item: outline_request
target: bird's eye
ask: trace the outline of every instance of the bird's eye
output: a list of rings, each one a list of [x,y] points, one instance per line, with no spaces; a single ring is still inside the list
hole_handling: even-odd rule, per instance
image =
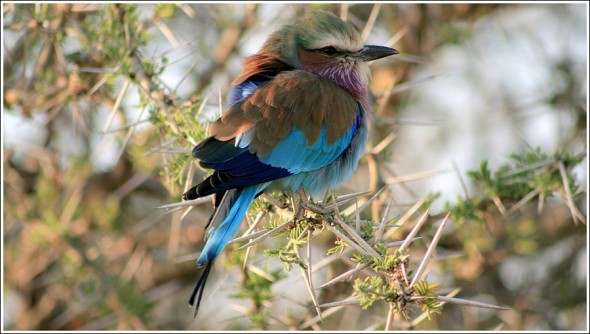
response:
[[[327,55],[333,55],[337,53],[337,49],[332,46],[328,46],[320,49],[321,52]]]

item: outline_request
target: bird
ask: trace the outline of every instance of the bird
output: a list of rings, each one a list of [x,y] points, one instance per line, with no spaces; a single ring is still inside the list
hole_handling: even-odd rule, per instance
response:
[[[233,82],[228,98],[228,108],[209,128],[207,137],[194,147],[191,154],[203,168],[213,171],[206,179],[183,194],[183,200],[192,200],[213,194],[214,212],[206,227],[206,243],[197,260],[197,266],[204,267],[189,299],[189,306],[194,307],[194,318],[198,313],[206,282],[214,262],[237,232],[246,213],[253,200],[265,192],[280,191],[284,193],[302,192],[314,198],[324,195],[350,178],[357,166],[368,139],[368,114],[370,110],[368,87],[370,73],[367,62],[398,54],[397,49],[375,45],[364,45],[362,38],[354,26],[330,12],[322,10],[308,10],[299,18],[270,34],[258,52],[245,58],[243,71]]]

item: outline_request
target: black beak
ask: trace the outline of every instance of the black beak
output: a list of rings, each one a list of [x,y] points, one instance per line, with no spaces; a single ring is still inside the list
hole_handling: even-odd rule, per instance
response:
[[[364,61],[370,61],[397,54],[400,54],[396,49],[382,46],[370,45],[366,45],[363,49],[359,51],[360,60],[361,59]]]

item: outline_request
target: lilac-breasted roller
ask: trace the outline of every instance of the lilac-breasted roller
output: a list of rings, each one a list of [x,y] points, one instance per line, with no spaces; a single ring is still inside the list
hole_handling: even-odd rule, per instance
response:
[[[311,196],[319,196],[336,187],[351,176],[364,149],[368,136],[367,125],[369,68],[366,62],[399,53],[394,49],[381,46],[363,45],[361,37],[352,25],[325,11],[309,11],[300,19],[283,27],[269,36],[259,52],[246,58],[243,73],[235,80],[229,99],[229,109],[209,128],[209,135],[191,151],[202,167],[215,170],[210,176],[184,194],[183,199],[191,199],[214,194],[215,211],[208,225],[207,242],[197,261],[198,266],[205,266],[188,303],[195,308],[196,316],[208,275],[215,260],[238,229],[251,202],[265,191],[279,190],[285,192],[303,191]]]

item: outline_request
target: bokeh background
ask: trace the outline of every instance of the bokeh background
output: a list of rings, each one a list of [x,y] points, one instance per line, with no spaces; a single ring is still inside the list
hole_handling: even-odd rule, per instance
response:
[[[329,10],[354,24],[370,44],[392,45],[402,54],[372,63],[371,91],[376,104],[372,120],[371,145],[379,154],[363,158],[357,174],[339,193],[387,188],[387,195],[362,214],[375,218],[392,199],[398,216],[427,194],[438,194],[430,205],[431,216],[439,215],[463,200],[484,191],[467,175],[485,160],[491,170],[511,162],[510,155],[538,150],[551,157],[570,154],[582,158],[567,170],[577,188],[571,201],[557,193],[528,202],[508,218],[490,209],[486,220],[450,224],[439,245],[441,256],[433,264],[429,279],[440,283],[443,291],[461,287],[459,297],[511,307],[507,312],[446,305],[442,313],[408,328],[404,318],[396,318],[397,328],[439,330],[588,330],[587,226],[587,173],[588,7],[586,3],[554,4],[270,4],[3,4],[3,97],[2,114],[3,256],[2,325],[4,329],[85,330],[135,329],[160,330],[261,328],[248,314],[250,301],[234,297],[239,290],[240,271],[226,263],[216,263],[199,318],[194,320],[186,302],[198,273],[194,260],[202,246],[203,228],[211,211],[210,203],[171,213],[156,207],[178,202],[187,184],[206,175],[190,162],[191,138],[198,137],[223,106],[232,80],[240,73],[243,57],[256,52],[270,32],[312,7]],[[309,320],[316,316],[298,270],[291,270],[271,287],[276,297],[265,306],[269,320],[263,329],[293,330],[300,329],[355,330],[382,328],[387,315],[383,304],[362,311],[358,305],[342,307],[311,326]],[[200,127],[187,137],[167,129],[159,114],[171,105],[158,92],[166,92]],[[323,303],[345,299],[351,292],[351,280],[324,289],[319,295]],[[336,261],[315,274],[318,285],[349,269],[352,264]],[[335,240],[319,237],[312,261],[318,262]],[[270,270],[284,267],[277,259],[264,257],[259,249],[255,263]],[[146,88],[132,59],[143,59],[143,67],[154,86]],[[429,227],[424,236],[431,236],[436,226]],[[281,240],[267,240],[272,247]]]

